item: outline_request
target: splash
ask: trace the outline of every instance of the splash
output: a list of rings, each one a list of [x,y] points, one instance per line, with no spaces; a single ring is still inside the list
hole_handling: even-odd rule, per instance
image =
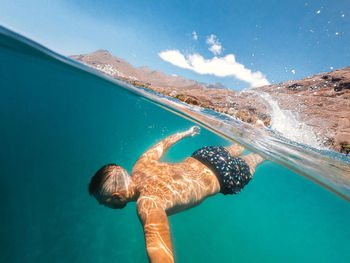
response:
[[[319,149],[326,149],[323,145],[321,141],[316,136],[312,128],[299,120],[297,118],[290,110],[284,110],[280,108],[278,102],[271,97],[268,93],[263,92],[259,92],[251,90],[246,90],[245,93],[251,93],[257,95],[265,101],[268,105],[270,109],[271,121],[270,128],[282,136],[290,140],[313,147]]]

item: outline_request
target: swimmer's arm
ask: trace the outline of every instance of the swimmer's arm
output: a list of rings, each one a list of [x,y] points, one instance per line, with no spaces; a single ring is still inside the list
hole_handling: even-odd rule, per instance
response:
[[[150,149],[141,156],[140,159],[146,158],[148,159],[159,160],[166,151],[173,145],[184,138],[188,137],[192,137],[198,134],[199,134],[200,128],[197,126],[193,126],[187,131],[179,133],[177,133],[168,137]]]
[[[163,207],[159,206],[156,202],[149,198],[140,197],[137,203],[137,210],[139,218],[143,226],[147,252],[150,263],[173,263],[174,261],[171,245],[170,233],[168,219],[165,211]]]

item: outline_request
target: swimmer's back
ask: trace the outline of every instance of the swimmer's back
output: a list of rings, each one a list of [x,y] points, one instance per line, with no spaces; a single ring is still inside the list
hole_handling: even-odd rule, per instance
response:
[[[152,198],[163,205],[168,215],[176,213],[195,206],[201,202],[207,197],[212,195],[218,192],[220,187],[217,179],[214,173],[206,166],[197,160],[191,157],[187,157],[182,163],[169,163],[154,161],[147,163],[143,160],[138,161],[133,169],[132,176],[135,177],[140,195],[140,197],[145,197]]]

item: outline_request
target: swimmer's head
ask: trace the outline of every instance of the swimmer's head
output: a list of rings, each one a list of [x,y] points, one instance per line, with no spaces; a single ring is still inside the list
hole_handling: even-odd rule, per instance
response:
[[[114,164],[108,164],[99,169],[94,176],[93,176],[89,185],[89,193],[94,196],[99,203],[111,208],[116,209],[120,209],[124,208],[129,200],[128,200],[130,180],[131,179],[129,175],[126,170],[122,167]]]

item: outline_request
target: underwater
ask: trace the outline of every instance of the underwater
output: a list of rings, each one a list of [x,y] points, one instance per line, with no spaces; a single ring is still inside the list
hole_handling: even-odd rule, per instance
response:
[[[199,148],[206,146],[230,146],[235,140],[246,147],[246,153],[253,151],[268,159],[257,166],[253,180],[237,195],[215,195],[194,208],[169,217],[173,253],[175,262],[349,262],[350,221],[350,197],[349,162],[345,156],[333,152],[314,149],[279,137],[261,133],[258,129],[207,109],[199,110],[175,100],[113,78],[54,52],[1,26],[0,30],[1,86],[0,106],[1,174],[0,195],[2,200],[0,226],[1,262],[147,262],[147,257],[142,227],[136,215],[136,203],[131,203],[122,210],[112,210],[99,205],[88,193],[88,186],[92,176],[101,166],[110,163],[122,165],[129,173],[137,159],[149,148],[172,134],[185,131],[195,125],[202,126],[200,134],[177,143],[166,152],[160,161],[171,163],[181,162]]]

